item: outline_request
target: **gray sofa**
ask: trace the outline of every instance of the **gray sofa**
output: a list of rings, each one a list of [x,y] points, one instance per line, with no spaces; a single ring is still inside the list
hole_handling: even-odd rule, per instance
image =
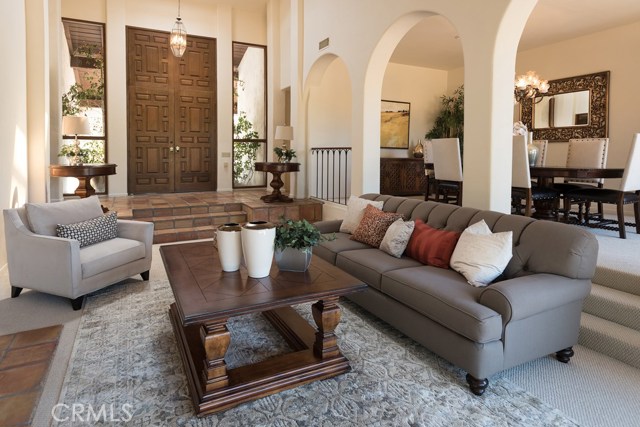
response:
[[[440,229],[459,231],[483,219],[494,232],[513,230],[513,256],[501,277],[486,287],[475,287],[468,284],[463,276],[453,270],[424,265],[408,257],[395,258],[380,250],[350,239],[348,234],[339,232],[340,220],[317,222],[316,226],[324,233],[336,233],[336,240],[322,242],[313,252],[370,285],[366,291],[351,295],[350,299],[440,356],[467,372],[467,381],[473,393],[480,396],[488,385],[488,377],[500,371],[555,352],[559,361],[567,363],[573,354],[572,346],[577,343],[583,299],[589,294],[596,265],[598,242],[592,234],[575,226],[494,212],[418,200],[374,194],[364,194],[361,198],[384,201],[383,210],[402,213],[406,219],[422,219],[430,226]]]

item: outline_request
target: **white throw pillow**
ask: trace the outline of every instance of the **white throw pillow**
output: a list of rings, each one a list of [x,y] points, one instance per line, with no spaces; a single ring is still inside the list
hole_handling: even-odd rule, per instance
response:
[[[471,285],[481,287],[488,285],[503,272],[512,256],[512,231],[493,233],[482,219],[464,230],[458,241],[450,261],[450,267],[464,276]]]
[[[379,209],[382,209],[384,202],[382,201],[374,201],[360,198],[352,195],[347,202],[347,213],[338,231],[346,233],[352,233],[358,226],[364,214],[364,210],[367,205],[371,205]]]
[[[399,219],[394,222],[391,225],[387,230],[381,243],[379,248],[385,252],[397,258],[400,258],[404,252],[415,226],[415,221],[406,221]]]

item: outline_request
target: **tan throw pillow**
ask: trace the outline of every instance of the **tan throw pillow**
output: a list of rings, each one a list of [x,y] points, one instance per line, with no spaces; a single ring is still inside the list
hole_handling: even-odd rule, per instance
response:
[[[364,213],[364,210],[367,205],[371,205],[377,208],[382,209],[384,202],[382,201],[374,201],[360,198],[352,195],[347,202],[347,213],[338,231],[346,233],[352,233],[359,225]]]
[[[363,217],[358,226],[353,232],[351,239],[367,244],[376,248],[378,248],[384,237],[387,230],[393,222],[402,218],[402,214],[389,212],[385,212],[371,205],[367,205],[364,211]]]
[[[465,229],[459,239],[450,261],[451,268],[464,276],[471,285],[481,287],[488,285],[502,273],[512,257],[512,231],[492,233],[483,219]]]
[[[391,224],[387,230],[383,239],[380,245],[381,250],[397,258],[400,258],[404,252],[415,226],[415,221],[405,221],[402,219],[398,219]]]

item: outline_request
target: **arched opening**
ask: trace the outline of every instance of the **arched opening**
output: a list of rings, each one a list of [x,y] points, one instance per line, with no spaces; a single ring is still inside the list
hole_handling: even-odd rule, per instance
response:
[[[310,71],[307,81],[305,96],[307,108],[306,127],[306,138],[308,157],[307,179],[309,195],[335,204],[344,204],[349,195],[351,186],[352,159],[351,150],[353,145],[352,136],[352,84],[345,61],[334,55],[326,55],[317,60]],[[325,217],[330,216],[330,206],[325,205]]]

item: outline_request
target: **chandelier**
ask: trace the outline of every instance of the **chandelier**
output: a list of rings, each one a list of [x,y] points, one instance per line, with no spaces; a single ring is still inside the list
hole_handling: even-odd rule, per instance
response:
[[[180,0],[179,0],[178,5],[178,15],[176,19],[175,23],[171,31],[170,38],[170,45],[173,55],[178,58],[182,57],[186,50],[187,42],[187,34],[186,29],[180,18]]]
[[[516,103],[522,103],[523,100],[532,99],[532,103],[539,103],[542,99],[541,94],[547,93],[549,88],[549,84],[547,80],[541,80],[539,76],[533,71],[528,71],[525,75],[521,75],[516,78],[515,83],[514,95]]]

